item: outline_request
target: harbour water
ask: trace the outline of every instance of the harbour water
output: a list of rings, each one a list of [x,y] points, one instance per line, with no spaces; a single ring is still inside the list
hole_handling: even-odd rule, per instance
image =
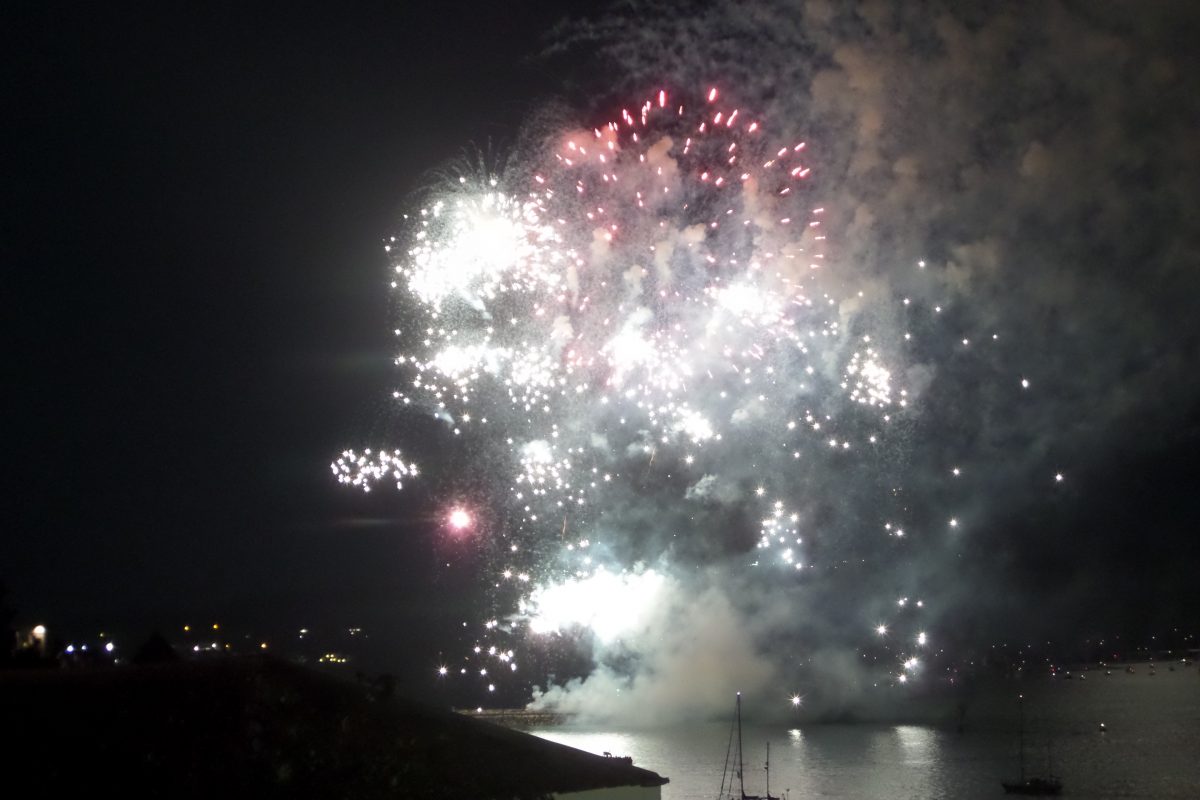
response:
[[[1042,677],[1009,682],[972,696],[966,708],[961,732],[957,724],[813,723],[752,724],[743,720],[747,794],[766,794],[764,759],[770,741],[770,793],[793,800],[816,798],[906,799],[1004,797],[1000,781],[1014,779],[1019,771],[1017,693],[1025,695],[1027,763],[1031,773],[1044,772],[1048,765],[1064,782],[1064,796],[1076,798],[1200,798],[1200,673],[1196,666],[1172,670],[1161,664],[1153,675],[1141,664],[1133,675],[1115,667],[1110,675],[1093,669],[1084,680]],[[664,800],[716,799],[730,735],[729,720],[666,728],[611,729],[564,726],[536,728],[531,733],[591,752],[633,756],[634,763],[670,778],[662,793]]]

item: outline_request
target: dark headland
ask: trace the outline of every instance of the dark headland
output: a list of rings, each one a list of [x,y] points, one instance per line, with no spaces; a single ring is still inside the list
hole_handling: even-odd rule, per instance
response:
[[[90,670],[33,670],[0,672],[0,709],[3,719],[3,761],[44,796],[64,796],[67,791],[95,791],[108,786],[124,797],[258,796],[376,798],[537,798],[603,789],[615,790],[614,797],[657,798],[666,779],[620,758],[601,757],[406,698],[392,696],[386,685],[346,681],[269,658],[203,663],[179,663]]]

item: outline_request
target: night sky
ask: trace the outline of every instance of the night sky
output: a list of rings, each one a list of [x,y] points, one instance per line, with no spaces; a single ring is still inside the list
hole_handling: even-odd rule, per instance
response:
[[[61,626],[142,628],[208,618],[255,625],[360,624],[426,614],[432,555],[410,497],[372,503],[340,491],[327,468],[340,449],[385,421],[392,374],[383,238],[395,230],[400,211],[435,168],[470,147],[508,140],[550,77],[528,59],[553,15],[537,3],[487,11],[469,3],[414,11],[392,4],[347,16],[272,8],[249,13],[29,9],[6,13],[10,34],[8,163],[9,363],[8,530],[0,572],[22,617],[54,619]]]
[[[526,121],[551,98],[579,108],[583,96],[642,96],[661,84],[724,82],[807,135],[828,158],[821,181],[843,257],[877,285],[909,289],[888,271],[926,257],[937,266],[953,325],[1006,332],[1005,350],[981,372],[930,352],[944,364],[903,454],[914,475],[939,470],[969,448],[990,475],[971,502],[974,536],[946,558],[904,567],[946,597],[945,638],[982,644],[1036,621],[1038,634],[1068,638],[1116,631],[1135,638],[1194,623],[1200,613],[1200,380],[1197,375],[1200,226],[1196,17],[1154,3],[1144,16],[1121,4],[970,5],[953,17],[937,2],[903,12],[882,3],[855,17],[819,4],[676,4],[643,19],[626,7],[607,22],[558,28],[560,3],[381,4],[368,11],[97,9],[31,7],[5,10],[6,52],[7,495],[0,577],[20,618],[78,632],[106,626],[136,634],[209,620],[253,630],[362,626],[375,636],[374,666],[417,677],[458,641],[456,627],[486,606],[476,555],[439,537],[446,482],[363,496],[331,481],[328,464],[344,447],[391,440],[428,459],[447,445],[444,433],[398,414],[391,402],[394,315],[383,244],[439,169],[471,147],[505,153]],[[1032,374],[1038,407],[1012,410],[1020,375]],[[915,477],[909,490],[935,506],[940,490]]]

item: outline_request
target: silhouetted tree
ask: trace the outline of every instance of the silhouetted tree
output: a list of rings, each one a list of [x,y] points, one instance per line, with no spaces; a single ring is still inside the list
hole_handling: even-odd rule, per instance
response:
[[[139,665],[177,662],[179,657],[176,651],[159,632],[155,631],[149,637],[138,649],[133,659],[134,663]]]

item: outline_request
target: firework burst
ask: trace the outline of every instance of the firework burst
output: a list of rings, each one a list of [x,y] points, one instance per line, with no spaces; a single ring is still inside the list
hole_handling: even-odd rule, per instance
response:
[[[843,452],[874,443],[911,397],[898,381],[900,348],[851,328],[845,300],[861,306],[862,296],[837,292],[836,268],[827,263],[821,206],[807,186],[811,170],[806,143],[781,137],[737,105],[724,103],[714,88],[693,103],[658,94],[603,124],[549,136],[539,159],[502,177],[455,182],[412,220],[414,231],[388,245],[406,313],[396,362],[406,377],[394,395],[398,403],[430,412],[460,436],[491,429],[474,446],[501,442],[508,471],[498,471],[488,503],[501,508],[507,522],[491,539],[496,586],[518,586],[514,607],[483,625],[471,650],[479,657],[509,650],[496,639],[584,629],[603,642],[620,636],[622,626],[598,608],[618,594],[631,602],[653,596],[657,573],[642,566],[647,558],[669,571],[672,553],[638,530],[615,531],[610,521],[618,504],[672,504],[740,490],[738,484],[758,468],[747,451],[759,446],[769,464],[819,448]],[[808,565],[800,513],[784,507],[801,501],[795,476],[768,470],[758,491],[738,499],[762,518],[758,559],[734,557],[733,565],[773,565],[801,581]],[[407,475],[416,469],[391,458],[380,462],[348,452],[333,466],[339,480],[365,487],[384,474]],[[652,468],[687,477],[687,489],[669,498],[647,481]],[[640,540],[637,559],[622,555],[613,538]]]

